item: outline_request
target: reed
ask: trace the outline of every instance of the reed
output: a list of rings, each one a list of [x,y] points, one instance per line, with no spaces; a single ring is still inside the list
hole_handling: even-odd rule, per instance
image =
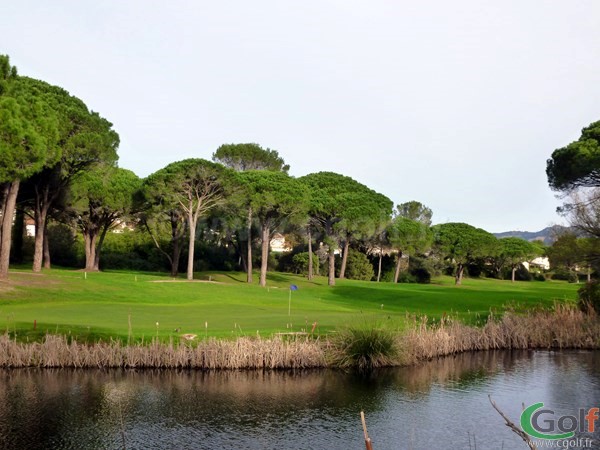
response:
[[[374,368],[389,366],[394,365],[398,354],[398,350],[395,333],[379,325],[370,325],[366,324],[361,326],[352,326],[342,329],[331,338],[330,364],[335,367],[347,368],[352,367],[362,370],[370,370]]]
[[[0,337],[0,367],[16,368],[25,367],[61,368],[65,367],[86,368],[118,368],[205,369],[299,369],[325,366],[324,347],[317,341],[305,339],[284,340],[280,338],[266,339],[252,339],[243,337],[233,341],[210,339],[193,346],[185,343],[164,342],[154,339],[148,344],[123,345],[120,341],[99,342],[91,345],[81,344],[74,340],[69,342],[64,336],[46,335],[42,343],[26,343],[18,342],[5,334]]]
[[[574,306],[557,303],[551,310],[536,310],[523,314],[508,310],[500,319],[490,314],[486,323],[481,327],[468,326],[461,322],[447,317],[433,325],[427,318],[413,319],[411,327],[399,338],[402,349],[403,364],[413,364],[420,361],[468,351],[502,349],[600,349],[600,321],[597,315],[584,313]]]
[[[316,339],[306,336],[298,336],[291,339],[276,336],[268,339],[243,337],[233,340],[208,339],[196,343],[184,340],[163,342],[156,338],[149,342],[124,345],[120,340],[83,344],[63,336],[47,334],[42,342],[24,343],[11,338],[8,334],[0,335],[0,367],[12,368],[29,367],[56,368],[68,367],[81,368],[143,368],[220,370],[259,369],[266,370],[332,367],[369,369],[376,367],[414,364],[424,360],[470,351],[498,349],[600,349],[600,321],[596,315],[584,313],[574,306],[556,304],[552,310],[536,310],[523,315],[510,310],[501,317],[490,316],[482,327],[468,326],[456,319],[446,317],[434,323],[426,317],[412,318],[409,328],[401,332],[388,330],[376,324],[344,328],[324,339]]]

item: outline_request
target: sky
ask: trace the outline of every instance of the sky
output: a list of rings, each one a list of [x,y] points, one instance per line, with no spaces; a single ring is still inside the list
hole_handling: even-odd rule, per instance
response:
[[[534,231],[564,221],[555,211],[562,201],[549,189],[545,173],[546,161],[553,151],[579,138],[582,127],[600,119],[600,3],[596,0],[442,0],[404,1],[304,0],[300,2],[254,0],[192,1],[113,0],[33,1],[4,1],[0,15],[0,53],[8,54],[20,73],[63,87],[112,122],[121,139],[119,165],[144,177],[174,161],[192,157],[209,159],[220,144],[253,142],[281,153],[294,177],[325,170],[345,174],[389,197],[396,204],[416,199],[433,209],[433,223],[464,222],[494,232],[513,230]]]

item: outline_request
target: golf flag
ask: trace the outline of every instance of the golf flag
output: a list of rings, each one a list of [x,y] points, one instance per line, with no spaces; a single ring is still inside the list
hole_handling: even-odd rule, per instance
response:
[[[299,289],[297,285],[291,284],[290,287],[290,291],[297,291]]]

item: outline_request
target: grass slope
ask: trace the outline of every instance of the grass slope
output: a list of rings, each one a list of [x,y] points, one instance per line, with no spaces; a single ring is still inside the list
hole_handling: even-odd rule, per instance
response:
[[[8,283],[0,283],[0,327],[23,340],[38,339],[47,332],[70,335],[80,340],[90,341],[112,338],[127,339],[129,334],[136,340],[158,336],[163,339],[189,332],[199,336],[234,337],[242,335],[256,335],[267,336],[275,332],[310,331],[313,323],[317,323],[315,332],[322,333],[347,324],[363,321],[375,321],[389,323],[391,327],[403,327],[407,312],[437,318],[444,314],[454,314],[471,323],[484,320],[491,309],[501,311],[510,304],[520,308],[551,305],[556,301],[575,301],[577,286],[561,282],[517,282],[483,279],[466,279],[462,287],[455,287],[450,277],[439,278],[429,285],[380,283],[345,280],[337,280],[337,287],[328,287],[325,278],[317,278],[313,283],[295,275],[275,273],[269,275],[267,288],[246,284],[244,273],[197,273],[198,282],[173,281],[161,275],[126,272],[88,273],[55,269],[39,275],[24,271],[13,272]],[[289,284],[296,284],[300,289],[292,292],[291,315],[288,317]]]

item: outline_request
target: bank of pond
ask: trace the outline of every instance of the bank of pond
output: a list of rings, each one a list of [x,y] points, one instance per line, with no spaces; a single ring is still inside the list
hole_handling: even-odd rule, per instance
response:
[[[583,312],[573,306],[556,304],[553,309],[532,310],[526,313],[506,312],[498,318],[491,315],[482,327],[470,326],[448,317],[433,322],[424,317],[416,318],[402,331],[388,329],[382,324],[368,323],[358,326],[350,326],[324,336],[308,334],[281,334],[268,338],[240,337],[234,340],[208,338],[198,340],[185,336],[178,341],[153,339],[148,342],[127,343],[117,340],[93,343],[80,343],[66,336],[46,335],[42,342],[21,342],[7,334],[0,336],[0,367],[11,368],[33,367],[114,368],[203,369],[297,369],[320,368],[355,368],[366,370],[381,367],[412,365],[433,358],[477,350],[522,349],[598,349],[600,345],[600,321],[597,315]]]

